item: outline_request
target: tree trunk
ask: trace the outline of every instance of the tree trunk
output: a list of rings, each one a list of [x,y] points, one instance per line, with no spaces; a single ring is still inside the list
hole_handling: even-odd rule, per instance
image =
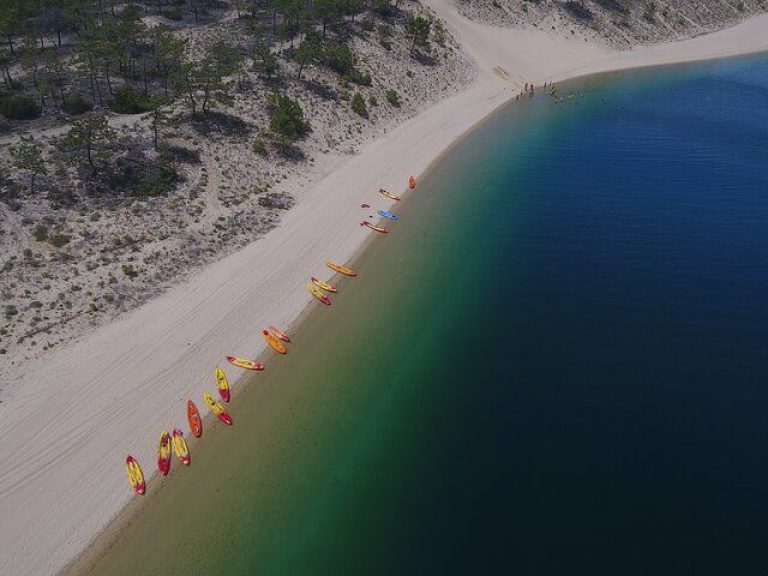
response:
[[[15,54],[15,51],[12,36],[9,32],[9,34],[7,34],[7,39],[11,54]]]
[[[33,171],[31,175],[30,194],[34,196],[35,182],[37,174],[37,173]]]

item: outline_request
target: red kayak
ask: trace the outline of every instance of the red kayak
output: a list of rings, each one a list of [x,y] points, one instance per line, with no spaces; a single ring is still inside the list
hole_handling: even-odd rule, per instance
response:
[[[268,330],[272,333],[272,335],[287,343],[291,342],[289,336],[274,326],[269,326]]]
[[[166,430],[161,433],[157,451],[157,464],[159,472],[164,476],[168,474],[170,470],[172,453],[172,441],[170,436]]]

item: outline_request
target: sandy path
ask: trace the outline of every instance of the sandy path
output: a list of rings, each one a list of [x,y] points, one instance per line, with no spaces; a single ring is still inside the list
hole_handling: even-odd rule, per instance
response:
[[[328,258],[345,262],[370,233],[358,226],[362,200],[386,206],[376,191],[380,186],[402,192],[408,174],[420,175],[443,149],[519,90],[521,82],[559,79],[589,72],[719,56],[768,48],[768,17],[757,18],[730,30],[681,43],[618,54],[580,42],[563,42],[540,32],[509,31],[476,24],[455,15],[446,0],[430,0],[431,7],[446,19],[481,70],[472,87],[436,105],[372,143],[308,191],[301,203],[285,215],[280,226],[262,239],[203,270],[199,275],[67,348],[52,353],[46,363],[30,366],[11,380],[0,408],[0,463],[0,575],[54,574],[93,538],[131,497],[121,464],[128,452],[137,457],[147,472],[153,470],[154,447],[159,430],[184,422],[184,400],[211,386],[213,366],[227,353],[256,356],[264,346],[259,330],[268,323],[287,327],[311,300],[304,287],[310,275],[330,277],[322,262]],[[223,367],[232,378],[237,374],[227,365]],[[332,307],[317,313],[334,313]]]

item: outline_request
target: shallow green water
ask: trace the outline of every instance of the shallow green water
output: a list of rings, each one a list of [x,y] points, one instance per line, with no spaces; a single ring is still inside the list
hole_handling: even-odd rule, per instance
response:
[[[660,573],[761,567],[759,544],[768,527],[766,429],[767,272],[754,264],[768,258],[766,146],[768,72],[765,57],[583,80],[563,88],[582,93],[575,104],[557,106],[544,96],[506,108],[452,150],[400,208],[401,219],[354,264],[361,276],[342,280],[332,308],[320,307],[303,325],[286,357],[274,358],[231,407],[236,426],[207,434],[189,469],[178,471],[94,568],[94,574],[245,574],[604,573]]]

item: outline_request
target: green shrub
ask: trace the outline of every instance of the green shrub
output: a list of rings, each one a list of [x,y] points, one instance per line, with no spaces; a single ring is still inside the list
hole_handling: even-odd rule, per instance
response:
[[[45,241],[48,237],[48,228],[44,225],[37,225],[34,230],[33,234],[36,241],[40,242]]]
[[[397,91],[393,89],[388,89],[385,95],[387,102],[393,106],[398,107],[400,106],[400,100],[399,95]]]
[[[174,21],[181,21],[183,17],[181,10],[177,8],[172,9],[168,10],[163,15],[168,19]]]
[[[5,315],[6,319],[9,319],[18,314],[18,309],[13,305],[9,304],[5,306]]]
[[[125,275],[129,278],[132,279],[138,276],[138,271],[136,271],[134,267],[130,264],[125,264],[123,265],[122,266],[122,270]]]
[[[49,237],[49,243],[55,247],[60,248],[64,246],[70,242],[70,236],[61,233],[57,233]]]
[[[135,92],[130,88],[126,87],[115,92],[114,99],[110,105],[113,112],[124,114],[138,114],[146,112],[152,109],[151,95],[145,93]]]
[[[80,115],[89,111],[93,108],[93,105],[82,97],[79,93],[67,95],[64,99],[63,106],[63,110],[70,115]]]
[[[369,98],[369,104],[372,106],[378,106],[378,100],[376,96],[372,95]]]
[[[368,114],[367,108],[363,97],[358,91],[353,97],[351,103],[351,107],[353,111],[362,117],[367,118]]]
[[[264,141],[260,139],[256,139],[253,143],[252,148],[255,153],[260,156],[264,157],[268,157],[268,151],[266,145]]]
[[[40,117],[41,110],[36,101],[31,98],[26,96],[15,95],[4,98],[0,103],[0,113],[8,119],[13,120],[30,120]]]
[[[311,129],[309,122],[305,119],[303,110],[299,102],[282,93],[274,92],[268,97],[268,103],[270,115],[270,130],[275,134],[290,141],[293,141],[307,134]]]

